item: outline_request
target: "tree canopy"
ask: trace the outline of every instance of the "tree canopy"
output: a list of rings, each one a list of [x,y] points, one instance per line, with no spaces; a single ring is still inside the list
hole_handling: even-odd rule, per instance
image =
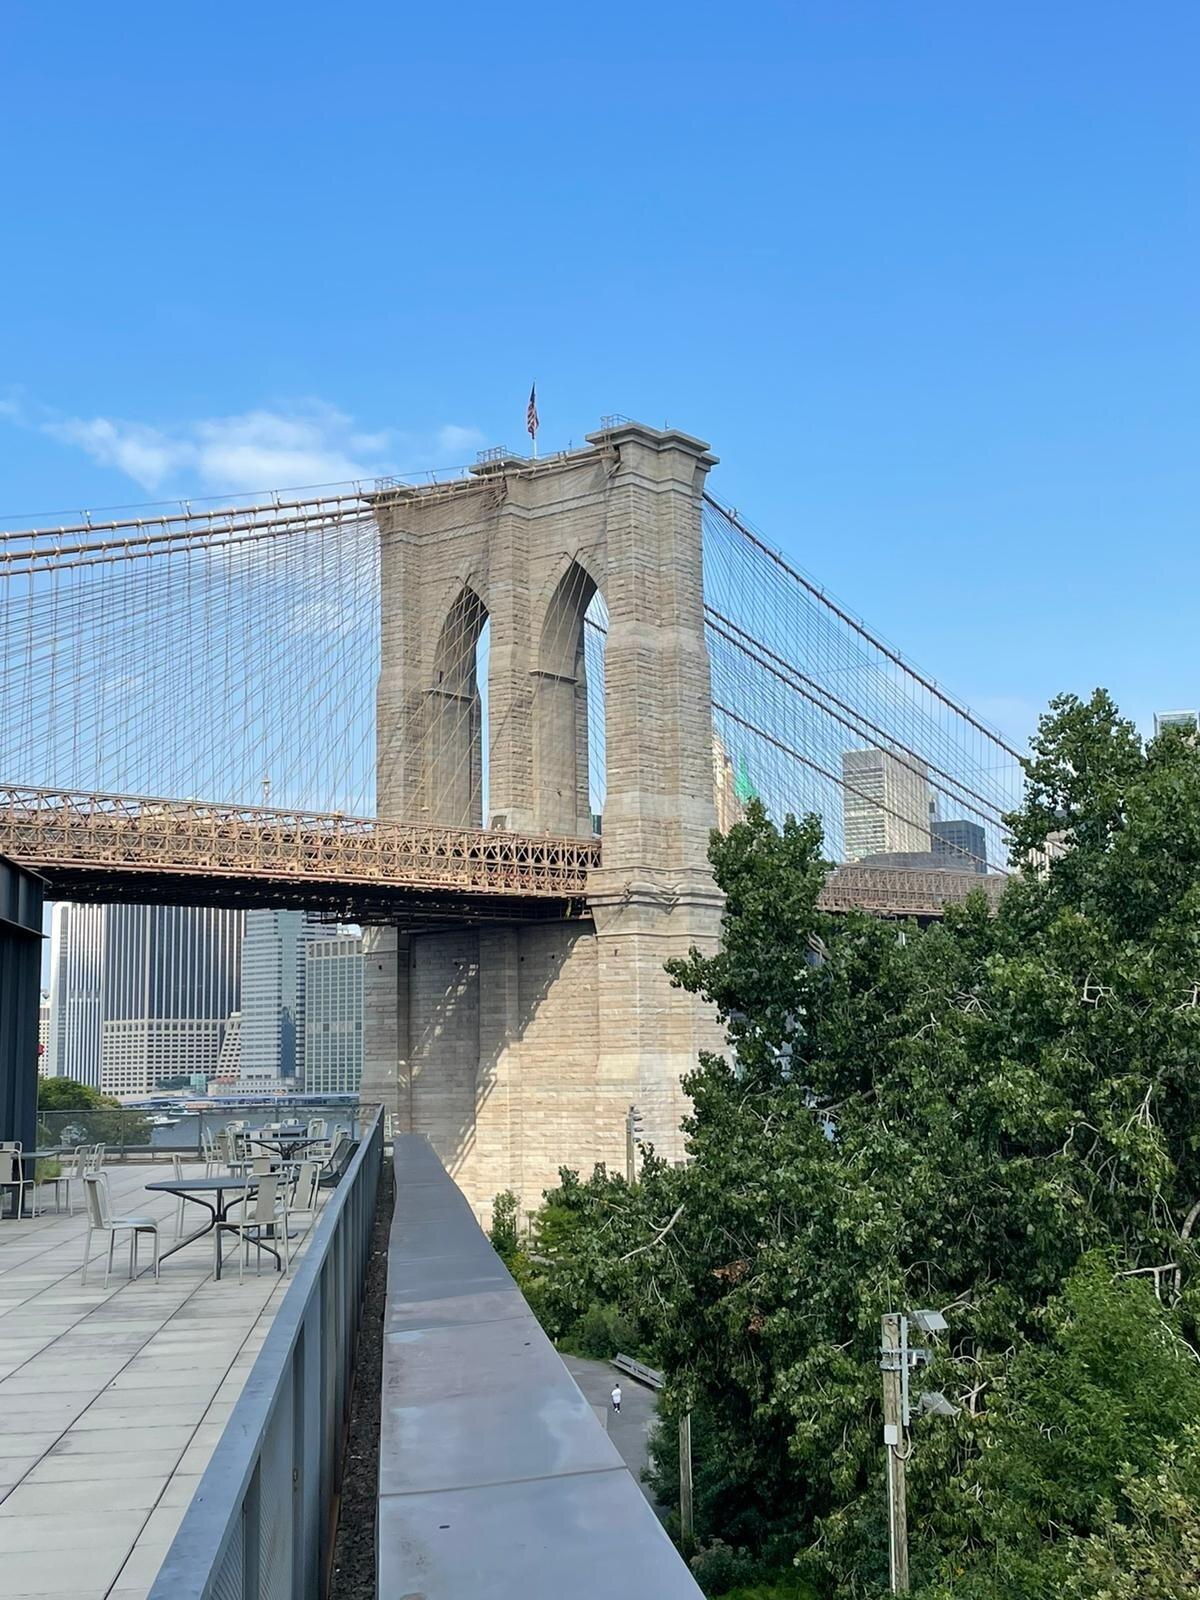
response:
[[[40,1078],[38,1086],[38,1107],[40,1111],[60,1111],[96,1109],[104,1105],[115,1106],[120,1103],[110,1097],[104,1097],[96,1090],[85,1084],[63,1077]]]
[[[816,818],[771,822],[758,800],[710,853],[726,901],[721,949],[670,964],[673,980],[716,1006],[728,1032],[727,1052],[703,1057],[690,1081],[689,1166],[680,1172],[646,1155],[639,1183],[565,1173],[541,1223],[532,1296],[552,1331],[567,1336],[595,1304],[616,1306],[669,1379],[665,1410],[689,1406],[697,1416],[697,1531],[756,1549],[785,1550],[832,1595],[872,1594],[886,1579],[878,1360],[880,1313],[924,1304],[942,1309],[952,1329],[929,1381],[963,1406],[958,1420],[920,1422],[911,1470],[913,1576],[934,1596],[1011,1598],[1087,1591],[1088,1575],[1164,1560],[1148,1593],[1178,1594],[1197,1557],[1197,1386],[1194,1228],[1200,1208],[1200,750],[1174,729],[1146,746],[1100,691],[1054,701],[1032,746],[1026,803],[1010,820],[1017,871],[993,915],[981,893],[928,929],[817,909],[825,866]]]

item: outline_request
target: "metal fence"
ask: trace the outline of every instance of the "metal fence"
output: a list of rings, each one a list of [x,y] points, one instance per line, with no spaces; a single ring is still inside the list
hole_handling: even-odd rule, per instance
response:
[[[150,1592],[149,1600],[321,1600],[327,1591],[333,1529],[332,1517],[341,1471],[356,1339],[383,1149],[383,1114],[377,1109],[367,1118],[362,1139],[346,1174],[331,1195],[220,1440]]]
[[[320,1104],[306,1100],[300,1107],[284,1099],[252,1102],[202,1111],[180,1109],[171,1113],[126,1107],[110,1107],[56,1111],[43,1110],[38,1113],[37,1144],[40,1149],[61,1148],[65,1157],[79,1144],[105,1143],[107,1159],[121,1160],[133,1156],[166,1157],[174,1152],[199,1158],[204,1154],[204,1136],[208,1133],[219,1139],[225,1126],[237,1121],[253,1132],[271,1123],[306,1123],[315,1117],[326,1121],[330,1135],[341,1126],[352,1139],[358,1136],[362,1119],[358,1105],[339,1102]]]

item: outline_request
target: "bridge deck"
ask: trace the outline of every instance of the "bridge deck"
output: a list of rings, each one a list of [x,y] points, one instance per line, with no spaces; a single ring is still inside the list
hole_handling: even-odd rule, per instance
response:
[[[523,921],[585,914],[589,874],[601,864],[601,840],[416,825],[330,814],[28,788],[0,787],[0,854],[46,876],[52,898],[192,904],[299,906],[365,922]],[[882,916],[931,918],[978,889],[994,900],[1006,878],[969,872],[848,865],[832,871],[820,903],[829,912],[863,909]]]
[[[45,875],[58,898],[236,905],[301,905],[363,920],[532,918],[564,915],[586,891],[588,873],[600,860],[599,839],[538,836],[488,830],[411,825],[339,815],[138,797],[10,787],[0,789],[0,853]]]

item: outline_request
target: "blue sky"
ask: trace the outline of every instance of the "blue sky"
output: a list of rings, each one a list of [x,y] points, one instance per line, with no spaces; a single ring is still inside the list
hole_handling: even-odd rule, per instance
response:
[[[905,651],[1016,737],[1051,693],[1105,683],[1140,720],[1156,706],[1200,704],[1196,645],[1200,264],[1197,240],[1200,8],[1189,3],[897,3],[416,7],[376,4],[10,4],[0,74],[5,127],[0,375],[0,513],[3,517],[466,462],[482,444],[520,445],[529,381],[538,379],[544,450],[577,441],[608,411],[700,432],[723,459],[712,487]]]

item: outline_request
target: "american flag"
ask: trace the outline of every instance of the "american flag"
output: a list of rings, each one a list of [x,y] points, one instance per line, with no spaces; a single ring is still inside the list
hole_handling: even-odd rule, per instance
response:
[[[527,431],[535,441],[539,425],[536,396],[536,382],[531,388],[527,409],[526,423]]]

